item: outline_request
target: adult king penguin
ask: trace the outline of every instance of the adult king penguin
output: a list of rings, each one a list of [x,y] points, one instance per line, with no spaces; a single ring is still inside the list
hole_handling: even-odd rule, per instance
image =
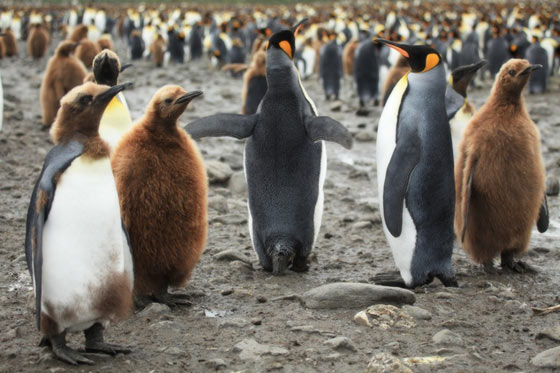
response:
[[[450,131],[445,109],[445,70],[440,56],[435,49],[425,46],[413,46],[377,39],[398,52],[407,59],[411,69],[395,86],[383,110],[379,123],[377,138],[377,173],[380,207],[384,231],[392,250],[394,259],[406,287],[414,287],[429,283],[437,276],[445,286],[457,286],[451,260],[454,236],[453,228],[454,202],[453,158]],[[393,284],[403,285],[400,279]]]
[[[306,271],[308,267],[307,260],[319,232],[323,208],[323,187],[326,171],[326,149],[323,140],[334,141],[350,149],[352,142],[351,135],[343,125],[328,117],[318,116],[315,106],[305,91],[293,60],[295,49],[294,31],[303,21],[292,29],[277,32],[269,39],[266,55],[266,71],[268,89],[256,113],[251,115],[219,114],[197,120],[185,127],[193,138],[212,136],[231,136],[239,139],[248,138],[245,149],[244,162],[248,191],[249,230],[253,245],[263,268],[275,274],[283,274],[289,268],[295,271]]]
[[[93,363],[90,359],[66,346],[65,336],[68,331],[85,331],[86,351],[113,354],[130,350],[103,342],[103,329],[111,322],[128,316],[132,303],[132,288],[133,282],[132,261],[126,233],[122,227],[118,196],[109,158],[108,147],[98,134],[99,123],[106,106],[113,97],[130,85],[125,84],[109,87],[89,82],[75,88],[63,97],[51,134],[56,145],[47,155],[42,171],[33,191],[27,217],[25,248],[27,263],[34,285],[37,326],[44,335],[42,345],[49,345],[56,357],[70,364]]]

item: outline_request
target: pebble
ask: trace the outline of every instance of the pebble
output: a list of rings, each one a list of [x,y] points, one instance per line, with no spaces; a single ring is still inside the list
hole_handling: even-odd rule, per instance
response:
[[[560,368],[560,346],[554,348],[546,350],[542,352],[537,355],[531,360],[531,364],[537,367],[542,368]]]
[[[368,221],[359,221],[353,224],[352,225],[352,229],[358,230],[360,229],[364,229],[368,228],[368,229],[373,227],[373,225],[372,221]]]
[[[349,338],[343,336],[339,336],[325,341],[322,343],[328,346],[329,346],[335,350],[340,351],[342,350],[345,351],[357,352],[357,349],[354,344]]]
[[[229,318],[231,319],[226,319],[221,321],[219,325],[222,328],[243,328],[249,325],[249,323],[246,319],[240,318]]]
[[[211,223],[220,223],[226,225],[239,225],[247,223],[247,219],[245,215],[237,214],[225,214],[227,215],[223,215],[215,217],[211,219]]]
[[[335,100],[330,106],[330,110],[333,112],[339,112],[341,110],[342,106],[342,102],[338,100]]]
[[[363,325],[367,325],[373,327],[377,327],[386,330],[393,327],[412,328],[416,326],[413,318],[407,313],[395,306],[382,304],[372,305],[365,310],[360,312],[354,316],[354,321]],[[368,319],[365,323],[364,317]]]
[[[258,360],[264,355],[281,356],[285,356],[289,354],[289,351],[285,348],[258,343],[257,341],[251,338],[244,339],[233,347],[233,352],[239,353],[239,357],[243,360]]]
[[[463,346],[464,343],[462,337],[458,334],[453,332],[448,329],[443,329],[437,333],[432,337],[432,341],[436,344],[450,345],[459,346]]]
[[[217,370],[227,367],[227,365],[223,359],[215,358],[217,359],[211,359],[206,362],[206,366],[207,366],[212,369]]]
[[[405,289],[360,283],[339,283],[331,283],[314,288],[304,293],[302,299],[306,307],[314,309],[331,309],[342,308],[351,309],[367,307],[373,304],[413,304],[415,301],[415,293]]]
[[[429,311],[419,307],[410,305],[405,305],[402,307],[403,311],[404,311],[414,318],[420,320],[430,320],[432,319],[432,315]]]
[[[247,185],[245,175],[243,171],[239,171],[232,174],[230,180],[229,178],[228,187],[233,193],[240,195],[245,195],[247,192]]]
[[[144,317],[153,316],[161,314],[170,312],[170,307],[165,304],[159,303],[150,303],[141,311],[138,314],[139,317]]]
[[[233,172],[230,166],[226,163],[218,161],[212,160],[205,161],[208,178],[210,184],[218,184],[227,182],[232,176]]]
[[[216,211],[220,213],[225,214],[229,212],[227,201],[227,200],[224,196],[218,195],[214,195],[216,196],[209,197],[208,200],[208,206]]]
[[[164,352],[167,354],[177,356],[188,356],[189,354],[187,351],[178,347],[169,347],[164,350]]]
[[[404,364],[401,360],[391,355],[391,354],[382,352],[374,355],[370,361],[366,369],[366,373],[414,373],[411,369]]]
[[[222,251],[214,255],[214,258],[219,261],[229,261],[227,262],[236,261],[240,261],[244,263],[251,264],[251,261],[244,255],[237,250],[233,249],[228,249],[223,251]]]
[[[560,183],[558,177],[548,176],[546,180],[546,192],[547,196],[558,196],[560,192]]]
[[[555,325],[548,329],[538,332],[535,338],[538,339],[546,338],[550,339],[554,341],[560,342],[560,325]]]

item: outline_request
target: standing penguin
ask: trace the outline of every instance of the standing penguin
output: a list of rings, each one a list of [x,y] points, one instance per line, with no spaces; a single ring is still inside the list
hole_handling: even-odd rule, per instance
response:
[[[449,84],[446,89],[445,98],[446,111],[450,126],[452,139],[454,160],[457,159],[459,144],[465,129],[465,128],[474,114],[475,110],[474,106],[467,100],[467,89],[478,70],[486,64],[484,60],[474,64],[460,67],[452,71]]]
[[[130,55],[132,60],[141,59],[143,56],[145,45],[140,33],[138,30],[133,30],[130,34],[129,44],[130,46]]]
[[[320,77],[323,83],[323,87],[327,101],[331,99],[338,100],[342,76],[343,76],[342,57],[340,48],[337,43],[336,37],[332,33],[330,41],[322,46],[320,51],[319,72]]]
[[[192,60],[197,60],[201,58],[203,51],[203,41],[202,43],[203,35],[203,29],[201,23],[196,23],[192,28],[189,37],[188,46],[189,44],[190,58]]]
[[[156,66],[157,67],[162,67],[164,60],[164,55],[166,48],[166,43],[161,34],[158,33],[149,48],[152,59]]]
[[[82,84],[87,73],[86,69],[83,63],[72,54],[78,45],[78,43],[68,40],[60,43],[55,51],[55,55],[49,61],[40,88],[40,94],[42,113],[42,121],[44,125],[50,126],[54,120],[59,107],[61,98],[73,88],[78,85]]]
[[[500,35],[499,29],[495,27],[492,33],[492,38],[488,42],[488,48],[487,52],[488,66],[490,73],[492,80],[500,69],[503,64],[510,58],[508,44],[506,40]]]
[[[132,126],[132,120],[124,93],[120,92],[112,99],[106,108],[101,119],[99,129],[99,133],[101,137],[107,144],[112,153],[123,136]],[[132,65],[126,64],[121,66],[119,58],[112,50],[105,49],[94,58],[92,65],[94,81],[99,84],[111,86],[117,85],[120,72]]]
[[[188,281],[205,245],[207,230],[207,184],[206,173],[200,153],[191,139],[178,125],[178,119],[192,99],[202,94],[199,90],[188,93],[178,86],[166,86],[158,90],[148,105],[145,115],[122,140],[114,153],[112,161],[116,183],[119,194],[124,225],[129,232],[134,261],[135,295],[139,297],[147,296],[168,305],[189,304],[181,294],[168,294],[168,287],[181,287]]]
[[[429,283],[437,276],[445,286],[457,286],[451,260],[453,245],[454,188],[452,143],[445,105],[445,71],[441,57],[435,49],[425,46],[413,46],[377,39],[398,52],[408,60],[411,70],[397,83],[387,101],[380,118],[377,137],[377,174],[380,208],[385,233],[404,284],[408,287],[414,287]]]
[[[11,29],[7,28],[4,32],[1,41],[4,45],[5,56],[9,57],[13,57],[18,55],[18,46],[17,41]]]
[[[247,115],[256,113],[259,105],[267,91],[266,68],[266,53],[262,51],[259,51],[254,54],[251,64],[245,73],[243,78],[244,82],[242,94],[242,108],[241,113]]]
[[[334,141],[350,149],[353,138],[344,126],[331,118],[318,116],[315,106],[305,91],[293,61],[295,50],[295,40],[293,30],[284,30],[276,33],[269,39],[266,55],[266,72],[268,89],[255,115],[219,114],[197,120],[185,127],[194,139],[210,136],[229,136],[241,139],[248,138],[244,154],[244,164],[248,188],[249,234],[263,269],[282,275],[290,266],[293,271],[306,271],[308,267],[307,259],[318,235],[323,211],[323,187],[326,171],[326,150],[323,140]]]
[[[542,68],[534,72],[530,75],[529,86],[529,92],[532,94],[541,94],[546,92],[548,78],[550,74],[549,61],[547,51],[541,45],[539,35],[533,35],[533,42],[527,49],[525,54],[526,58],[531,64],[544,66]]]
[[[34,59],[38,59],[43,57],[46,53],[48,47],[49,39],[49,35],[47,29],[41,24],[31,24],[29,35],[27,41],[27,52],[28,56]]]
[[[183,32],[178,32],[171,28],[168,32],[168,47],[167,49],[170,54],[170,60],[177,63],[184,63],[184,56],[185,52],[184,48],[185,40],[185,36]]]
[[[365,106],[372,100],[377,99],[379,80],[379,71],[378,50],[370,38],[365,38],[358,46],[355,53],[354,72],[354,76],[361,110],[366,114]]]
[[[487,270],[493,271],[493,258],[500,254],[502,268],[523,272],[529,269],[523,262],[514,262],[514,255],[520,255],[527,251],[532,229],[536,221],[539,231],[544,232],[548,227],[548,209],[546,203],[544,166],[541,152],[539,130],[526,111],[522,91],[529,79],[531,72],[540,69],[541,65],[532,65],[526,60],[512,59],[503,66],[496,78],[490,97],[468,124],[464,134],[455,168],[456,193],[455,228],[457,236],[461,238],[462,246],[475,262],[483,264]]]
[[[84,331],[86,340],[85,347],[87,352],[101,352],[114,355],[120,352],[131,352],[126,348],[104,343],[103,330],[111,322],[127,317],[131,311],[133,278],[132,261],[126,234],[123,230],[117,192],[109,158],[109,150],[98,134],[99,122],[106,106],[116,94],[126,88],[128,84],[111,87],[87,83],[70,91],[61,101],[61,107],[51,130],[51,134],[56,145],[47,155],[38,181],[33,191],[28,211],[25,243],[26,257],[34,288],[37,326],[44,335],[42,345],[49,346],[56,357],[70,364],[86,363],[93,364],[91,360],[66,345],[65,336],[68,331]]]
[[[82,39],[76,49],[75,54],[76,57],[81,60],[88,69],[92,67],[93,60],[100,51],[99,46],[91,40],[87,39]]]

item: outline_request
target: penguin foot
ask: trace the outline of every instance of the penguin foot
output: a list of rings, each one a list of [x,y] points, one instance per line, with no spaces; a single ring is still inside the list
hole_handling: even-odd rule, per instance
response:
[[[522,274],[525,273],[538,273],[538,271],[527,263],[520,261],[515,262],[513,255],[514,254],[510,252],[506,252],[501,254],[501,265],[502,269]]]
[[[499,273],[499,271],[494,267],[493,262],[494,261],[489,261],[491,262],[485,263],[483,264],[483,268],[484,272],[490,275],[495,275]]]
[[[379,273],[369,279],[373,282],[377,285],[405,288],[408,288],[397,270],[392,272]]]
[[[440,275],[436,275],[436,276],[441,282],[445,287],[459,287],[459,285],[455,277],[451,277]]]
[[[85,364],[93,365],[95,363],[93,361],[87,358],[77,351],[70,348],[66,345],[65,336],[65,332],[57,335],[52,336],[48,336],[48,342],[44,342],[49,344],[52,352],[56,358],[62,361],[72,365]]]
[[[119,353],[127,354],[133,352],[130,348],[112,344],[106,343],[104,341],[103,333],[104,329],[102,325],[97,323],[91,327],[84,332],[86,341],[85,346],[86,352],[105,353],[103,354],[113,355],[113,356]]]
[[[190,298],[186,294],[174,293],[170,293],[166,291],[161,293],[153,295],[153,299],[158,303],[162,303],[168,305],[169,307],[184,306],[191,306],[194,304],[188,300]]]
[[[306,272],[309,270],[309,266],[307,262],[307,257],[300,256],[296,256],[293,261],[291,266],[290,269],[291,270],[295,272]]]
[[[363,107],[361,107],[357,110],[356,115],[359,116],[364,116],[364,117],[369,115],[370,113],[370,111]]]

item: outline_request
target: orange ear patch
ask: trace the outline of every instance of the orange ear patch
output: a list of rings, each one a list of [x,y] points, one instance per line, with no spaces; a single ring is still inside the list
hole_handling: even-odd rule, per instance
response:
[[[433,53],[430,53],[426,56],[425,67],[423,71],[424,72],[431,70],[431,69],[439,64],[440,60],[439,56],[437,54]]]
[[[386,44],[386,45],[400,53],[400,54],[406,58],[408,58],[410,57],[408,53],[408,52],[401,48],[390,44]]]
[[[293,59],[292,48],[289,42],[284,40],[279,43],[280,48],[292,59]]]

